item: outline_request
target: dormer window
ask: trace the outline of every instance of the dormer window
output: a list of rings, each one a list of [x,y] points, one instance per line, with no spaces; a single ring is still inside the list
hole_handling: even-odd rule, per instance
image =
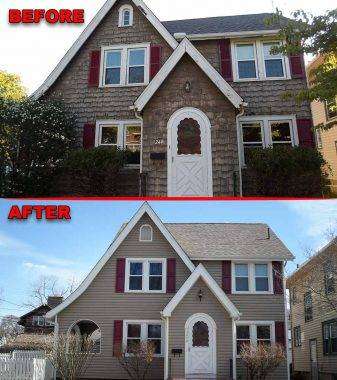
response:
[[[133,25],[133,10],[132,6],[128,5],[124,5],[126,6],[122,6],[119,11],[119,27],[128,27]]]
[[[151,242],[153,237],[153,231],[151,226],[149,225],[142,225],[140,228],[139,241],[144,242]]]

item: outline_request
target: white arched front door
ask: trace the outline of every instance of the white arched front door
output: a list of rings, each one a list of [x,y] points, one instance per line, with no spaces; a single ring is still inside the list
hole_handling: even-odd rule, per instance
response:
[[[202,375],[216,375],[216,325],[213,319],[209,315],[200,313],[192,316],[187,320],[185,328],[185,375],[191,375],[195,374]]]
[[[193,108],[182,108],[174,113],[171,117],[168,123],[168,152],[167,156],[168,162],[168,196],[213,196],[212,173],[211,134],[211,126],[208,117],[200,110]]]

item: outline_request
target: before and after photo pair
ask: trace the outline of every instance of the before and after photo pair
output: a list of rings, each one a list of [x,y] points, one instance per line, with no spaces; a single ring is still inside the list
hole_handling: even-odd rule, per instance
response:
[[[337,9],[335,0],[266,0],[226,2],[219,0],[98,0],[88,3],[78,0],[2,0],[0,6],[0,380],[337,380]]]

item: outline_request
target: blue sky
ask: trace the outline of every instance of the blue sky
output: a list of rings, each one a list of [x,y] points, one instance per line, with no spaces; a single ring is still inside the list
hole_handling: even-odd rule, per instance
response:
[[[0,281],[1,297],[10,302],[0,303],[0,315],[11,314],[22,315],[27,309],[12,304],[22,305],[28,299],[30,284],[42,274],[58,276],[60,284],[74,277],[78,280],[83,278],[103,254],[113,239],[121,224],[129,219],[143,202],[129,201],[68,201],[20,202],[0,199]],[[335,230],[337,218],[337,200],[326,200],[324,201],[231,201],[187,202],[160,201],[149,202],[164,222],[263,222],[269,224],[296,257],[295,263],[288,264],[288,272],[292,271],[297,263],[302,263],[306,258],[307,249],[316,249],[323,246],[327,240],[327,230]],[[6,220],[11,204],[35,204],[67,204],[71,206],[72,219],[68,222],[37,221],[34,219],[23,222]]]

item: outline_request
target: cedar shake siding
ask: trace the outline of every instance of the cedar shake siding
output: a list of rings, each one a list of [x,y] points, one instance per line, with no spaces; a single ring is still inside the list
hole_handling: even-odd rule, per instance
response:
[[[113,329],[115,320],[161,320],[160,313],[174,295],[173,293],[147,294],[116,293],[115,287],[116,283],[116,272],[117,260],[123,258],[176,258],[176,289],[180,288],[191,273],[147,215],[143,216],[114,254],[105,265],[88,288],[79,298],[58,314],[60,333],[66,333],[75,321],[88,319],[93,321],[100,327],[102,336],[101,343],[101,353],[96,355],[85,374],[85,378],[98,379],[128,379],[127,375],[120,366],[116,357],[113,357]],[[139,242],[139,229],[142,224],[150,224],[153,229],[153,242]],[[163,358],[156,358],[149,379],[162,379],[164,375]]]
[[[135,119],[135,114],[130,108],[139,95],[143,92],[146,86],[94,87],[89,85],[89,72],[91,53],[99,50],[105,46],[144,43],[149,43],[162,46],[161,62],[163,64],[172,53],[172,49],[134,4],[135,3],[119,0],[112,8],[90,36],[70,63],[44,96],[62,99],[73,111],[77,115],[79,132],[79,144],[82,145],[82,130],[85,123],[94,123],[100,119],[126,120]],[[133,27],[118,27],[119,7],[125,4],[130,4],[133,8]]]
[[[148,173],[147,184],[147,196],[167,196],[167,160],[155,161],[150,160],[150,152],[157,152],[166,153],[168,144],[167,137],[167,123],[174,112],[183,107],[194,107],[204,112],[210,120],[211,126],[212,161],[213,177],[213,196],[228,196],[233,195],[233,173],[238,171],[238,158],[236,124],[236,110],[228,100],[202,71],[191,58],[185,55],[170,74],[146,106],[143,112],[143,171]],[[191,92],[185,92],[185,85],[188,80],[191,84]],[[163,139],[164,145],[154,145],[155,139]]]

